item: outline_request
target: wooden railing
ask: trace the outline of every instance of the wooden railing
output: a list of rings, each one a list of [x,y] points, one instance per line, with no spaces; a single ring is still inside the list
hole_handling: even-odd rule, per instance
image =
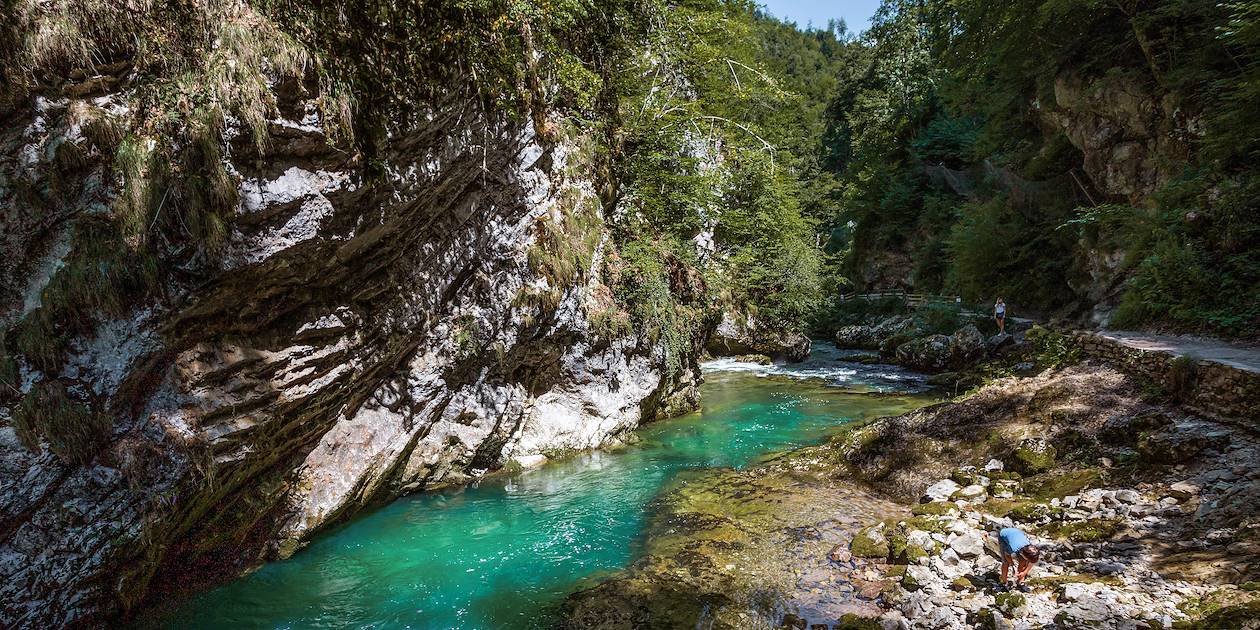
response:
[[[890,298],[897,298],[905,301],[908,306],[915,308],[928,304],[954,304],[961,305],[961,297],[956,295],[939,295],[916,293],[907,293],[903,291],[887,291],[883,292],[841,294],[838,298],[840,302],[856,300],[872,301]]]

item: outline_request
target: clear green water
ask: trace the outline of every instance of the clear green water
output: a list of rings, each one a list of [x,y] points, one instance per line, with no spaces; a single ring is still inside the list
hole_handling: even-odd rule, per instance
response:
[[[509,477],[490,478],[473,487],[403,498],[321,537],[289,560],[269,564],[252,574],[193,598],[150,622],[181,628],[532,628],[549,626],[555,606],[585,578],[627,565],[645,522],[645,508],[664,484],[682,470],[699,467],[744,467],[770,452],[816,443],[845,422],[906,411],[928,402],[919,381],[893,368],[840,362],[833,347],[815,345],[815,358],[801,365],[768,369],[726,361],[707,366],[702,411],[642,428],[640,443],[611,452],[594,452]]]

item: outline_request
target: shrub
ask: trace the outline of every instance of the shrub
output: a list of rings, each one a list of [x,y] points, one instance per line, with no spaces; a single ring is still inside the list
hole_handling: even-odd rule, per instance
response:
[[[1052,368],[1058,368],[1079,363],[1081,359],[1081,352],[1079,346],[1074,339],[1067,335],[1046,329],[1038,325],[1034,325],[1025,335],[1033,348],[1036,363],[1041,366]]]

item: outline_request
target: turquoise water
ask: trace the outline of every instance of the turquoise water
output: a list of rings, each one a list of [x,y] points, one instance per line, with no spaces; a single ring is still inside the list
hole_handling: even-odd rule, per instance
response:
[[[406,497],[320,537],[289,560],[272,563],[247,576],[193,598],[156,621],[179,628],[546,628],[556,605],[585,578],[627,565],[645,521],[645,508],[665,483],[685,468],[746,466],[772,451],[816,443],[842,423],[905,411],[927,402],[920,379],[893,368],[842,362],[835,348],[816,345],[814,359],[796,366],[767,368],[724,360],[706,365],[702,411],[642,428],[640,443],[613,451],[589,453],[512,476],[493,477],[468,488]]]

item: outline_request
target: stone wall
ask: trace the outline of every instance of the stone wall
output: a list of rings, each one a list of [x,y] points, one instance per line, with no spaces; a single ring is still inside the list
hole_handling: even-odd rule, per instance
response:
[[[1207,415],[1260,425],[1260,374],[1213,360],[1194,358],[1194,370],[1184,371],[1173,364],[1179,355],[1169,351],[1151,351],[1128,346],[1120,341],[1089,332],[1078,332],[1074,334],[1085,356],[1108,363],[1124,371],[1147,379],[1176,396],[1183,404]]]

